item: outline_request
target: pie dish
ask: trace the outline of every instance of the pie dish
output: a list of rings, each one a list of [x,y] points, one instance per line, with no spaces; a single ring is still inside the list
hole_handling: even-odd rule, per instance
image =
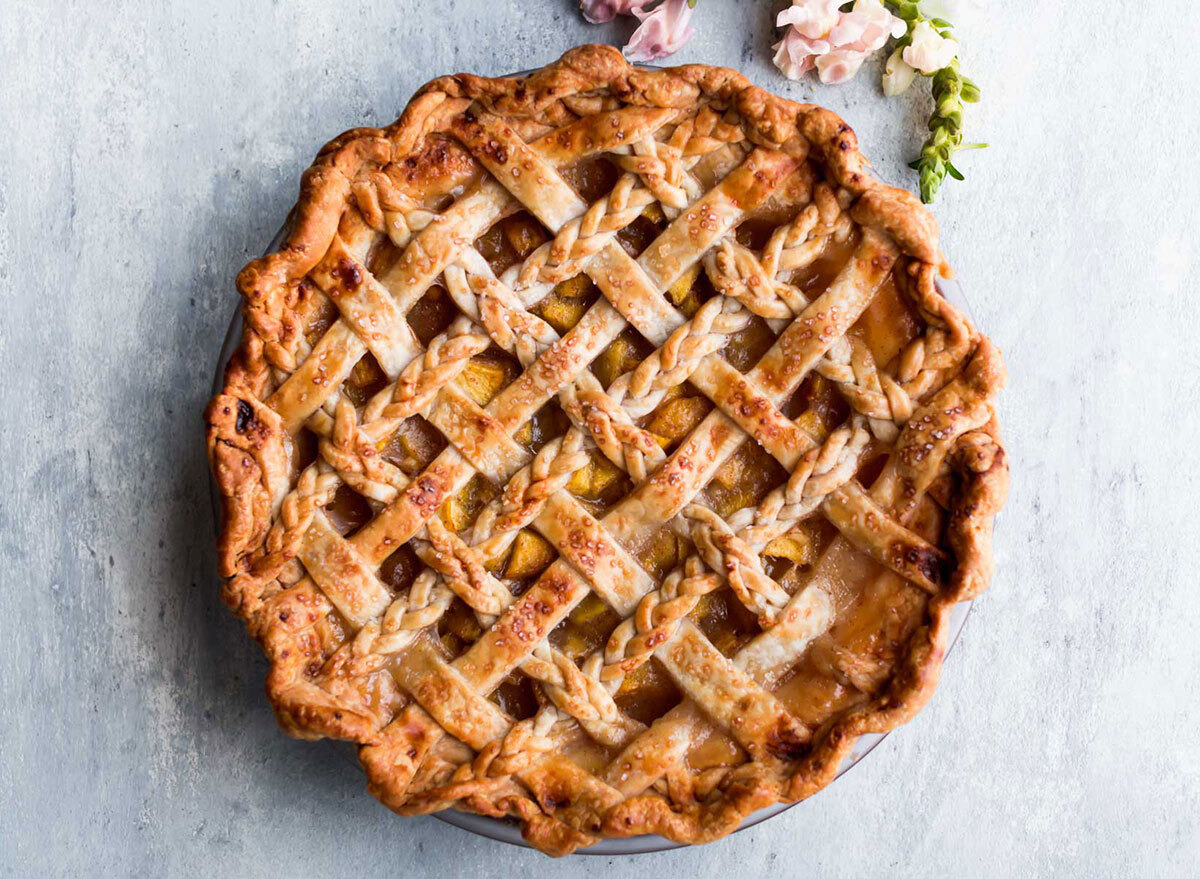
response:
[[[528,842],[556,856],[604,838],[650,833],[693,844],[727,835],[754,809],[808,797],[830,781],[859,735],[888,731],[915,714],[935,689],[955,603],[977,596],[991,578],[991,522],[1007,491],[1007,465],[993,406],[1005,376],[998,351],[935,287],[944,265],[932,217],[914,197],[872,178],[849,127],[830,111],[771,96],[728,68],[633,69],[610,47],[584,46],[525,78],[442,77],[424,86],[392,127],[350,130],[327,145],[304,176],[286,243],[239,273],[245,331],[206,414],[208,451],[223,515],[218,554],[224,597],[269,655],[268,695],[285,732],[355,741],[373,794],[401,815],[456,808],[519,821]]]

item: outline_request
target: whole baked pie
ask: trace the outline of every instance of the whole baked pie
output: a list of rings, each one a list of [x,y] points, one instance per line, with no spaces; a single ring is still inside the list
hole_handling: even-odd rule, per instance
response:
[[[753,809],[807,797],[828,783],[860,734],[890,730],[913,715],[936,687],[953,604],[979,594],[991,575],[991,520],[1006,495],[1007,468],[992,404],[1005,378],[998,351],[934,285],[944,266],[932,217],[913,197],[870,176],[851,129],[832,112],[767,95],[733,70],[703,66],[635,70],[611,47],[585,46],[526,78],[443,77],[425,86],[390,128],[350,130],[327,145],[305,175],[285,245],[240,272],[245,335],[206,414],[208,451],[224,511],[218,554],[225,598],[270,656],[269,696],[288,734],[356,741],[372,793],[402,815],[457,808],[520,821],[528,841],[557,855],[606,837],[650,833],[697,844],[730,833]]]

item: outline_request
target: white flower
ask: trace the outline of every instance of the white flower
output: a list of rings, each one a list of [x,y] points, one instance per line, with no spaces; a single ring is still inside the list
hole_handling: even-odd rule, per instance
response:
[[[886,96],[891,97],[899,95],[909,88],[917,74],[917,70],[902,59],[903,48],[897,48],[889,56],[882,79],[882,87]]]
[[[850,12],[840,12],[838,0],[793,0],[793,6],[779,14],[776,25],[789,27],[783,38],[776,46],[775,64],[789,79],[796,79],[815,67],[822,82],[828,84],[842,83],[853,77],[868,56],[882,47],[889,37],[901,37],[906,31],[905,23],[887,11],[880,0],[856,0]]]
[[[635,6],[630,10],[641,22],[624,48],[625,55],[630,62],[648,62],[676,52],[693,36],[694,30],[689,23],[693,11],[687,0],[665,0],[652,11],[647,13],[639,6]]]
[[[922,73],[930,75],[948,66],[957,55],[959,47],[957,41],[940,35],[927,21],[920,21],[911,33],[911,44],[904,48],[902,55],[903,61]]]

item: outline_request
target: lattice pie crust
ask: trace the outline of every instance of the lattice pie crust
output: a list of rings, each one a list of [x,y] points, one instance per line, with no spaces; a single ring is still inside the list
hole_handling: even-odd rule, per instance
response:
[[[402,815],[454,807],[519,819],[530,842],[557,855],[600,838],[652,832],[695,844],[727,834],[753,809],[808,796],[830,781],[858,735],[891,729],[917,712],[937,683],[952,605],[980,593],[991,575],[991,520],[1006,494],[1007,471],[992,404],[1004,378],[998,351],[934,287],[942,265],[933,219],[913,197],[869,177],[852,130],[831,112],[768,95],[728,68],[633,69],[609,47],[583,46],[525,79],[445,77],[426,85],[392,127],[349,131],[325,147],[305,175],[286,246],[241,271],[245,336],[207,413],[209,455],[224,507],[219,550],[225,597],[272,659],[267,691],[286,732],[357,741],[373,794]]]

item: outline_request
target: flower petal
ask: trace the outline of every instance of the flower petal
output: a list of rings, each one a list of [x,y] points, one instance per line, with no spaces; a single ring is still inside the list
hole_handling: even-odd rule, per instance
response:
[[[898,48],[889,56],[882,79],[882,88],[886,96],[892,97],[901,94],[910,87],[917,74],[916,69],[904,61],[902,55],[903,49]]]
[[[815,67],[815,58],[830,51],[830,44],[823,40],[809,40],[791,27],[781,42],[775,45],[776,52],[774,63],[787,78],[796,80]]]
[[[779,28],[790,24],[800,34],[811,39],[824,38],[839,21],[839,7],[844,0],[793,0],[793,5],[779,13],[776,24]]]
[[[633,8],[633,13],[641,22],[624,48],[627,59],[633,62],[648,62],[675,53],[694,35],[694,30],[689,24],[692,11],[686,0],[665,0],[648,14],[640,8]]]
[[[908,27],[903,20],[893,15],[885,8],[880,0],[857,0],[849,13],[842,13],[840,24],[830,35],[830,40],[835,44],[861,51],[873,51],[881,48],[890,36],[900,37],[906,33]]]
[[[776,47],[775,64],[785,75],[794,80],[813,67],[817,69],[822,82],[831,84],[844,82],[855,74],[867,56],[881,48],[891,36],[901,36],[908,30],[905,22],[890,13],[880,0],[855,0],[853,7],[847,12],[840,11],[845,0],[793,0],[793,5],[779,14],[777,21],[780,26],[791,25],[784,38]]]
[[[616,15],[631,15],[634,9],[638,9],[653,1],[651,0],[581,0],[580,4],[582,13],[585,19],[593,24],[610,22]]]
[[[958,43],[953,39],[941,36],[927,21],[920,21],[912,31],[912,43],[904,49],[902,57],[905,62],[925,74],[930,75],[948,66],[958,54]]]
[[[816,66],[820,80],[823,84],[838,84],[846,82],[856,74],[868,54],[848,50],[836,49],[816,59]]]

